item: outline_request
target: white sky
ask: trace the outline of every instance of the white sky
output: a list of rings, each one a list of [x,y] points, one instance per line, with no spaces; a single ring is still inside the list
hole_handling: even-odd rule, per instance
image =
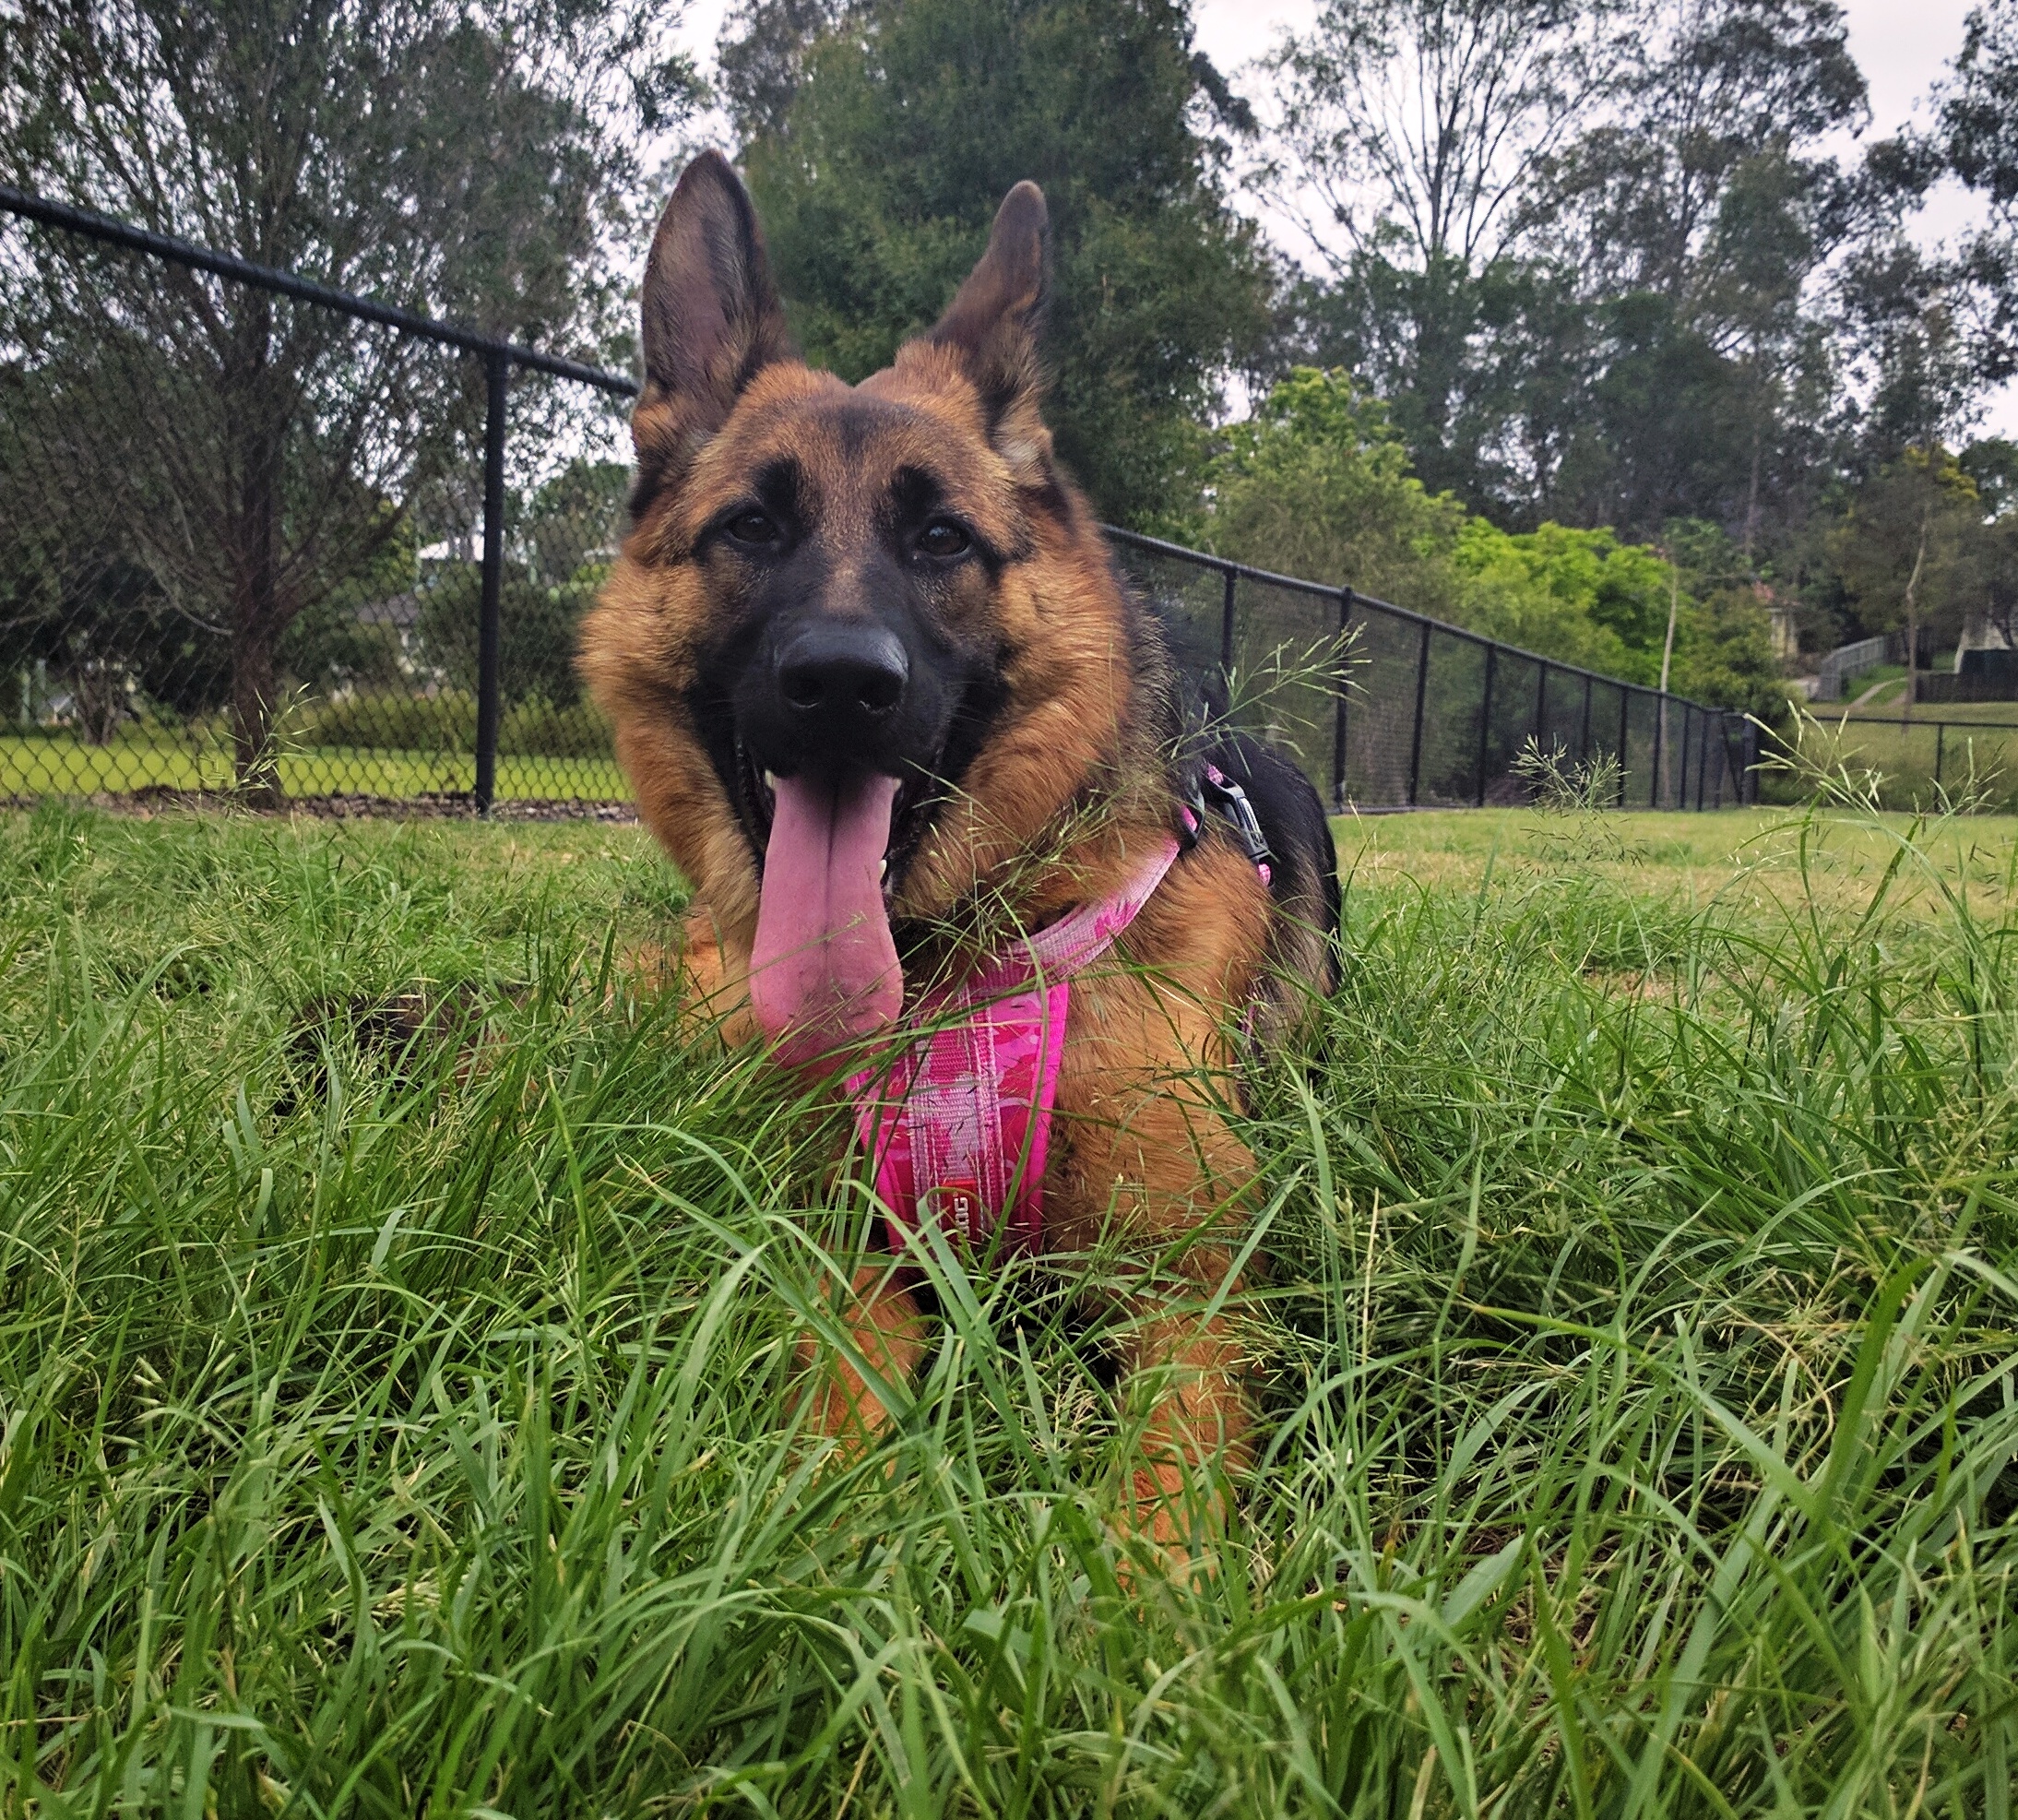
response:
[[[1964,22],[1974,0],[1841,0],[1848,21],[1850,48],[1869,84],[1873,119],[1869,137],[1888,136],[1911,121],[1926,122],[1928,92],[1961,47]],[[1229,77],[1270,48],[1284,30],[1306,27],[1318,10],[1318,0],[1193,0],[1196,42]],[[1979,205],[1956,184],[1936,190],[1917,223],[1920,237],[1929,244],[1955,235],[1976,220]],[[689,0],[678,36],[706,66],[711,63],[713,47],[730,0]],[[1984,431],[2018,437],[2018,382],[1993,398]],[[1855,145],[1846,138],[1838,153],[1854,154]]]

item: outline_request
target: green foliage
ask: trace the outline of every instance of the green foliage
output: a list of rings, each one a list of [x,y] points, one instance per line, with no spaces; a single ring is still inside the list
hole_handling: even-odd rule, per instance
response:
[[[288,717],[282,731],[286,745],[309,751],[345,748],[400,752],[468,754],[475,751],[477,709],[473,693],[457,687],[425,696],[402,687],[381,691],[365,690],[311,705]]]
[[[1448,495],[1432,495],[1411,472],[1407,454],[1383,406],[1340,373],[1299,368],[1276,384],[1250,419],[1230,426],[1208,473],[1211,505],[1195,532],[1208,550],[1276,572],[1356,589],[1438,617],[1454,617],[1459,598],[1452,557],[1466,517],[1462,506]]]
[[[1316,7],[1273,57],[1283,127],[1273,194],[1301,220],[1324,259],[1324,276],[1297,300],[1307,353],[1348,367],[1391,401],[1418,473],[1502,523],[1528,529],[1548,519],[1648,538],[1684,513],[1741,526],[1748,546],[1798,521],[1840,393],[1832,366],[1846,351],[1815,279],[1849,235],[1891,215],[1846,208],[1846,177],[1826,147],[1861,121],[1865,91],[1839,8],[1826,0],[1708,0],[1686,6],[1523,0],[1337,0]],[[1893,161],[1866,178],[1870,200],[1904,201]]]
[[[599,578],[621,533],[631,478],[630,469],[623,463],[577,458],[535,491],[516,529],[517,541],[528,548],[533,574],[548,584],[565,584],[581,573],[594,573]]]
[[[473,694],[452,687],[428,696],[401,689],[379,693],[362,692],[315,704],[289,717],[282,732],[289,748],[309,751],[350,748],[361,755],[380,752],[474,754],[478,710]],[[504,712],[498,732],[501,755],[559,759],[609,759],[612,751],[611,732],[605,720],[586,701],[561,708],[537,693],[516,701]]]
[[[1194,529],[1207,548],[1261,567],[1359,589],[1549,657],[1645,684],[1656,684],[1674,575],[1667,559],[1653,548],[1623,542],[1609,529],[1580,530],[1548,522],[1530,532],[1511,533],[1465,510],[1453,494],[1432,494],[1414,474],[1387,410],[1342,374],[1297,368],[1274,387],[1251,419],[1229,428],[1209,473],[1211,505]],[[1684,526],[1676,555],[1684,565],[1673,690],[1710,704],[1785,712],[1765,614],[1754,601],[1714,585],[1729,565],[1729,542],[1713,526]]]
[[[2004,955],[2018,928],[2012,825],[1635,815],[1625,860],[1577,857],[1559,815],[1395,817],[1347,834],[1349,966],[1316,1060],[1262,1078],[1240,1129],[1259,1157],[1263,1278],[1231,1292],[1265,1415],[1235,1539],[1191,1580],[1124,1564],[1110,1520],[1141,1425],[1108,1386],[1115,1328],[1074,1306],[1101,1256],[979,1267],[926,1255],[945,1327],[887,1438],[854,1463],[822,1456],[796,1415],[795,1334],[833,1328],[819,1282],[872,1225],[856,1175],[829,1167],[847,1121],[758,1064],[681,1031],[672,1005],[625,1003],[601,957],[664,934],[684,895],[637,829],[113,818],[54,808],[0,820],[0,1804],[24,1812],[610,1814],[1281,1814],[2000,1815],[2018,1754],[2017,1203],[2018,1002]],[[484,1041],[393,1059],[360,1045],[338,1007],[415,985],[463,989]]]
[[[1859,488],[1827,540],[1828,553],[1865,630],[1875,632],[1902,628],[1911,620],[1952,635],[1959,629],[1971,577],[1970,549],[1983,520],[1976,482],[1947,450],[1911,448]]]
[[[1187,8],[1171,0],[890,0],[853,9],[802,51],[803,71],[778,125],[757,127],[744,158],[795,328],[808,357],[853,381],[885,363],[903,339],[934,321],[984,246],[995,208],[1016,180],[1039,181],[1051,208],[1054,289],[1046,352],[1054,379],[1049,413],[1061,456],[1110,519],[1158,523],[1196,483],[1200,422],[1216,400],[1216,376],[1258,348],[1268,328],[1266,275],[1253,229],[1227,208],[1218,176],[1222,152],[1198,131],[1197,112],[1209,101],[1192,52]]]
[[[543,585],[518,565],[507,565],[500,585],[501,697],[508,705],[538,697],[559,708],[570,708],[580,697],[580,684],[574,667],[576,626],[608,575],[606,563],[583,567],[559,585]],[[481,582],[480,565],[443,562],[421,581],[415,639],[423,661],[455,686],[474,695],[478,680]]]
[[[1653,550],[1621,543],[1610,530],[1574,530],[1550,522],[1529,533],[1508,534],[1482,518],[1472,518],[1463,527],[1453,556],[1468,585],[1464,593],[1466,624],[1491,636],[1631,681],[1656,684],[1669,595],[1670,567]]]
[[[541,758],[612,761],[613,739],[610,723],[588,700],[576,700],[572,706],[561,707],[543,696],[534,696],[509,708],[502,717],[499,739],[500,754]]]
[[[293,617],[281,639],[281,654],[289,675],[319,694],[347,688],[386,688],[398,683],[401,653],[398,633],[386,615],[391,603],[414,589],[419,577],[416,531],[411,515],[382,501],[381,511],[392,525],[388,535],[370,541],[372,553],[366,565],[310,601]]]
[[[1703,702],[1737,708],[1775,730],[1787,725],[1791,708],[1788,688],[1775,657],[1768,613],[1752,588],[1723,588],[1694,602],[1679,622],[1671,685],[1672,693]]]

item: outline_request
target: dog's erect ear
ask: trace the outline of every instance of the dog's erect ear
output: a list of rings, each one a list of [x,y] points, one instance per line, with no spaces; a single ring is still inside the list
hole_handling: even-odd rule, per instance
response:
[[[979,391],[993,434],[1025,410],[1033,416],[1042,384],[1037,344],[1048,291],[1048,211],[1043,194],[1035,184],[1025,180],[1011,189],[997,213],[987,250],[926,340],[955,354]]]
[[[723,156],[709,150],[689,163],[664,208],[651,244],[642,291],[642,341],[646,378],[644,405],[671,405],[683,439],[704,438],[720,426],[746,385],[766,364],[794,356],[751,198]]]

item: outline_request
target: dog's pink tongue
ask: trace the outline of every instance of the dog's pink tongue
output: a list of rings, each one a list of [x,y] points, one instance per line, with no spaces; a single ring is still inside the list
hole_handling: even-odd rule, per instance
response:
[[[902,977],[882,897],[880,874],[889,838],[897,779],[872,775],[838,786],[807,779],[774,779],[775,812],[765,859],[749,986],[756,1018],[788,1065],[800,1066],[893,1024],[902,1006]]]

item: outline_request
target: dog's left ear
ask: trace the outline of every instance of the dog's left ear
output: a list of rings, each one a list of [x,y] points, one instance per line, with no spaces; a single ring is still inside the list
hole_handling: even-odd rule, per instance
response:
[[[1048,449],[1049,441],[1038,415],[1043,386],[1038,341],[1049,291],[1049,220],[1044,195],[1035,184],[1025,180],[1012,188],[998,210],[986,252],[924,341],[953,354],[978,391],[991,439],[1016,468]]]

